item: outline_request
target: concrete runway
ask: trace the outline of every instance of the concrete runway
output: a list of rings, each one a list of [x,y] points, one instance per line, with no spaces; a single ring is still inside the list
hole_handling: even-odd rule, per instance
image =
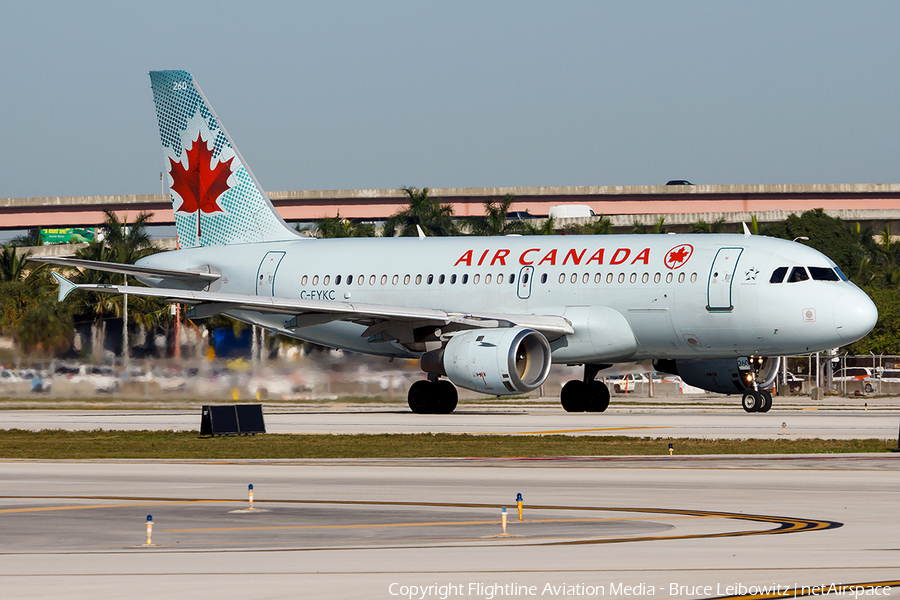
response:
[[[900,498],[900,456],[883,456],[517,460],[187,461],[0,461],[0,598],[446,598],[651,596],[665,598],[713,598],[757,591],[750,586],[776,586],[781,599],[794,587],[889,582],[894,596],[900,583],[900,546],[895,529]],[[254,483],[256,512],[233,512],[247,507],[247,486]],[[152,546],[145,546],[145,515],[154,518]],[[525,496],[524,522],[517,522],[515,494]],[[501,536],[500,510],[504,505],[509,512],[508,536]]]
[[[338,405],[328,406],[264,406],[267,431],[271,433],[351,434],[366,433],[426,433],[613,435],[651,437],[748,439],[752,438],[897,439],[900,431],[900,407],[893,404],[862,408],[832,406],[775,408],[765,414],[747,414],[740,407],[664,406],[611,407],[604,413],[565,413],[559,406],[485,407],[462,407],[451,415],[416,415],[403,405]],[[200,408],[196,410],[0,410],[0,429],[133,430],[200,430]]]

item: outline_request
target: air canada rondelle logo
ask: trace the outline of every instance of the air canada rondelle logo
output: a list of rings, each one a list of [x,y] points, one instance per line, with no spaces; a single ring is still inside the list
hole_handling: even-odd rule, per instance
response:
[[[665,265],[670,269],[677,269],[683,266],[690,258],[693,252],[693,247],[689,244],[683,244],[675,247],[665,254]]]

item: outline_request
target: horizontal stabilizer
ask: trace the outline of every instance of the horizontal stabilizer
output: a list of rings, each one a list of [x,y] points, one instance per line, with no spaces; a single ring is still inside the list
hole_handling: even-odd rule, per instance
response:
[[[58,302],[62,302],[70,292],[78,287],[77,285],[55,272],[50,272],[59,285],[58,298]]]
[[[128,275],[167,278],[185,281],[203,282],[207,283],[219,279],[221,275],[217,273],[175,270],[118,263],[114,263],[65,257],[49,257],[43,256],[39,257],[29,256],[28,261],[46,263],[77,268],[89,269]]]

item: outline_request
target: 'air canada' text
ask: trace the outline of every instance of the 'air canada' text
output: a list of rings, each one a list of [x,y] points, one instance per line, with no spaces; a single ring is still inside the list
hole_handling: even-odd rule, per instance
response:
[[[521,252],[517,257],[510,257],[511,249],[484,250],[476,260],[476,254],[474,250],[468,250],[457,260],[454,266],[507,266],[507,260],[514,262],[517,258],[518,264],[523,265],[577,265],[603,264],[616,265],[625,264],[632,255],[632,248],[620,248],[608,252],[602,247],[589,256],[587,249],[571,249],[567,250],[553,249],[546,251],[540,248],[531,248]],[[636,252],[629,264],[633,265],[639,263],[648,265],[650,260],[650,248],[645,248]],[[604,262],[606,257],[610,260],[608,264]]]

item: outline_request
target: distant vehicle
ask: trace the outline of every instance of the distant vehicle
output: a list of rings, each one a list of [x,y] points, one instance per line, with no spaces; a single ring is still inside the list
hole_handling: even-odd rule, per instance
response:
[[[85,382],[91,384],[96,392],[109,393],[115,393],[119,388],[119,381],[118,376],[112,368],[107,366],[78,365],[76,370],[73,374],[71,366],[57,367],[56,373],[65,376],[71,383],[80,383]]]
[[[590,206],[581,204],[567,204],[565,205],[561,205],[551,206],[549,210],[549,217],[554,219],[565,218],[579,218],[596,216]]]
[[[506,221],[525,220],[530,220],[536,218],[527,211],[512,211],[506,213]]]
[[[871,368],[867,367],[849,367],[835,371],[832,378],[832,382],[860,382],[864,391],[871,394],[874,390],[873,379],[873,372]]]
[[[900,383],[900,369],[884,369],[880,374],[879,379],[881,382],[896,383]]]
[[[609,384],[612,386],[616,393],[627,393],[635,391],[636,386],[642,384],[649,384],[649,379],[645,374],[639,373],[635,373],[631,374],[628,374],[620,378],[614,378],[609,380]]]
[[[807,378],[800,376],[793,374],[795,373],[788,372],[786,375],[786,384],[790,392],[794,393],[798,393],[802,391],[803,385]]]
[[[670,180],[666,182],[667,187],[669,185],[684,185],[688,186],[693,185],[690,181],[686,180]]]

